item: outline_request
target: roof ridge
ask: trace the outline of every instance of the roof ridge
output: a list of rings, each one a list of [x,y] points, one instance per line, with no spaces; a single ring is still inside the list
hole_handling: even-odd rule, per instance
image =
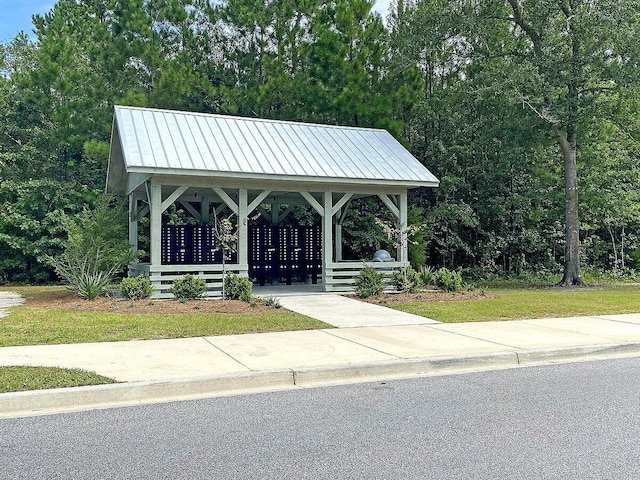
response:
[[[180,110],[165,109],[157,108],[120,105],[114,105],[114,109],[127,109],[154,112],[175,114],[193,116],[198,116],[213,117],[234,120],[267,123],[273,123],[300,126],[306,126],[320,128],[330,128],[352,130],[359,130],[381,132],[391,135],[387,130],[381,128],[354,126],[326,124],[288,120],[282,120],[253,117],[247,117],[235,115],[200,112],[192,112]]]

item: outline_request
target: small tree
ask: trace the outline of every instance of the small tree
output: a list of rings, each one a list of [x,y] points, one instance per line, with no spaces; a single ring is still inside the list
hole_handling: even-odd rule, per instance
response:
[[[56,257],[48,256],[47,261],[61,278],[68,282],[69,288],[77,292],[82,298],[93,299],[104,292],[116,273],[122,270],[132,259],[126,229],[126,213],[122,203],[109,196],[100,196],[93,210],[85,207],[81,213],[74,217],[63,216],[61,221],[68,237],[64,252]]]
[[[375,221],[377,225],[381,227],[387,238],[393,241],[394,248],[406,248],[409,244],[416,245],[418,242],[413,241],[412,238],[427,226],[414,224],[404,228],[400,226],[394,225],[389,222],[376,218]],[[410,283],[407,277],[408,273],[407,268],[402,268],[403,284],[406,292]]]
[[[234,232],[234,226],[228,218],[223,219],[219,221],[215,215],[213,228],[214,230],[214,239],[216,250],[221,251],[223,272],[222,285],[222,295],[223,299],[226,298],[225,293],[226,266],[225,265],[226,256],[237,252],[237,243],[238,239],[237,228]]]

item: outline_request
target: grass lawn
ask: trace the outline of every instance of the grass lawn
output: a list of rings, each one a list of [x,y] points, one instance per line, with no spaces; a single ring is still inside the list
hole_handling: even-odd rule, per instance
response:
[[[454,295],[447,301],[423,302],[419,301],[393,304],[388,306],[399,310],[427,317],[444,322],[465,322],[524,319],[554,317],[584,316],[629,313],[640,313],[640,285],[621,285],[619,286],[603,286],[583,288],[563,288],[557,287],[543,288],[489,289],[486,296],[475,299],[456,300]]]
[[[26,298],[26,305],[11,308],[8,316],[0,319],[0,346],[100,342],[142,339],[159,339],[313,329],[332,327],[325,323],[288,311],[257,305],[253,307],[230,301],[202,300],[181,304],[176,301],[139,302],[139,306],[132,308],[131,303],[105,299],[95,302],[88,302],[74,297],[62,287],[4,287],[0,290],[16,291]],[[219,308],[237,308],[233,313],[223,313],[212,310]],[[151,311],[155,313],[137,313]]]
[[[0,367],[0,393],[45,389],[115,383],[115,380],[89,372],[77,369],[66,369],[54,367],[39,367],[17,366],[12,366],[8,367]]]

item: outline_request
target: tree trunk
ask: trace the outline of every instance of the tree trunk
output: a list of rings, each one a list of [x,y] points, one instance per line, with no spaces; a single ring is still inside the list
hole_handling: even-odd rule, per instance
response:
[[[565,136],[556,123],[553,128],[563,155],[565,182],[565,247],[564,274],[559,286],[586,285],[581,276],[579,245],[578,185],[576,161],[576,133],[569,133]]]

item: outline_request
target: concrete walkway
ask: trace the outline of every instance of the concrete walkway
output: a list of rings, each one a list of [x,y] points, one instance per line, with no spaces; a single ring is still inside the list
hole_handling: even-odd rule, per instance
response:
[[[122,384],[31,392],[0,394],[0,417],[37,414],[260,391],[448,373],[524,366],[548,363],[640,355],[640,314],[478,323],[372,326],[304,331],[161,340],[0,348],[0,365],[31,365],[79,368],[92,371],[119,380]]]
[[[375,305],[337,294],[326,294],[277,296],[281,305],[289,310],[311,317],[340,328],[375,326],[413,325],[434,324],[440,322],[427,318],[391,309],[383,306]]]
[[[24,298],[17,293],[13,292],[0,291],[0,318],[5,317],[8,313],[8,308],[19,305],[24,303]]]

